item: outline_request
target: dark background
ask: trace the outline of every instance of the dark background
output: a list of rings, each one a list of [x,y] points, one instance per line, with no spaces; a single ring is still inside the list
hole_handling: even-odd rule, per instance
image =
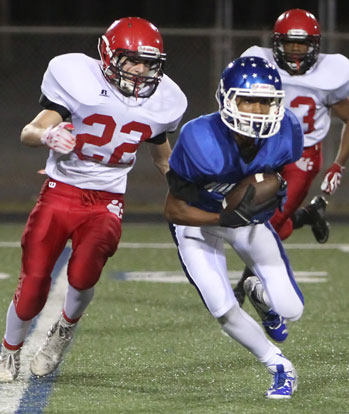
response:
[[[298,1],[276,0],[159,0],[128,1],[102,0],[63,0],[59,1],[43,0],[0,0],[0,84],[1,88],[0,111],[1,148],[0,155],[0,220],[21,215],[25,217],[34,204],[44,178],[36,173],[44,167],[48,149],[25,147],[19,141],[20,131],[41,109],[38,102],[42,77],[51,58],[59,54],[81,52],[98,59],[97,39],[115,19],[128,16],[140,16],[153,22],[161,31],[167,56],[165,71],[182,88],[188,99],[188,107],[181,124],[200,115],[218,110],[214,96],[219,77],[226,64],[252,45],[270,46],[270,37],[275,20],[283,11],[297,7],[304,8],[314,13],[320,22],[323,35],[321,50],[327,53],[341,53],[348,57],[349,51],[349,15],[346,11],[348,0],[306,0]],[[136,166],[129,175],[125,212],[161,214],[166,188],[162,178],[155,170],[150,160],[147,143],[139,148]],[[324,167],[313,186],[307,199],[320,192],[319,187],[324,171],[334,160],[339,142],[341,123],[334,119],[329,135],[324,142]],[[331,215],[349,216],[349,179],[345,174],[341,188],[332,198],[328,208]],[[169,136],[173,147],[179,131]]]
[[[231,9],[232,27],[236,29],[262,29],[271,28],[276,17],[286,10],[293,8],[303,8],[315,14],[320,20],[328,8],[335,9],[338,30],[347,31],[349,26],[348,0],[303,0],[299,1],[285,0],[169,0],[116,1],[112,0],[62,0],[58,1],[42,0],[1,0],[2,10],[2,23],[14,25],[74,25],[105,26],[115,19],[128,16],[139,16],[150,20],[156,25],[162,27],[215,27],[216,10],[219,3],[224,4],[231,3]]]

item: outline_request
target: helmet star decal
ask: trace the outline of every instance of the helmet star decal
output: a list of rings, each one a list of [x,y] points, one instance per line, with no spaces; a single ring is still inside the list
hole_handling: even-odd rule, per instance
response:
[[[219,110],[223,123],[231,129],[239,134],[255,138],[268,138],[279,131],[281,121],[284,115],[285,110],[283,104],[284,92],[282,89],[281,79],[276,67],[264,59],[257,57],[243,57],[235,60],[229,64],[222,74],[216,95],[216,98],[219,104]],[[243,112],[239,111],[236,99],[237,97],[264,98],[270,99],[269,114],[258,114]]]

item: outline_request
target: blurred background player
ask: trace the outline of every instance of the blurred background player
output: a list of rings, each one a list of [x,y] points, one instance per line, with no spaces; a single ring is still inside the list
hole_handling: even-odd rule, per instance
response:
[[[345,164],[349,156],[349,60],[341,54],[319,54],[321,34],[319,24],[315,17],[306,10],[292,9],[281,14],[276,21],[274,28],[272,49],[254,46],[245,51],[241,56],[260,56],[277,65],[285,92],[285,105],[296,115],[302,126],[304,134],[304,151],[299,160],[283,168],[282,173],[288,184],[288,199],[282,212],[277,211],[270,221],[282,240],[290,236],[293,230],[309,224],[318,243],[325,243],[329,236],[329,225],[325,218],[326,200],[323,196],[315,196],[306,207],[300,208],[312,184],[322,165],[322,141],[326,136],[330,127],[331,111],[344,122],[337,155],[332,165],[325,173],[320,190],[329,195],[333,194],[340,184]],[[234,290],[241,306],[245,297],[243,281],[253,274],[249,269],[245,269],[243,276]]]
[[[188,104],[181,89],[162,71],[166,58],[161,35],[156,27],[146,20],[136,17],[116,20],[99,40],[100,61],[78,53],[61,55],[51,61],[43,78],[41,103],[44,108],[22,131],[21,139],[24,144],[35,147],[46,145],[50,150],[46,166],[47,179],[43,186],[36,205],[30,215],[22,237],[22,267],[18,287],[8,309],[6,329],[0,356],[0,381],[12,381],[18,376],[20,365],[20,352],[31,321],[44,307],[50,287],[52,270],[68,239],[72,239],[72,252],[68,267],[68,286],[61,316],[48,332],[46,341],[31,361],[30,369],[33,374],[39,376],[47,375],[56,369],[71,339],[77,323],[93,297],[94,287],[108,258],[115,253],[120,239],[123,210],[123,195],[126,189],[127,175],[135,163],[137,149],[142,142],[149,142],[153,162],[163,175],[167,172],[170,147],[166,134],[176,129]]]
[[[275,67],[262,58],[243,57],[235,60],[227,66],[221,77],[217,92],[219,111],[193,120],[183,126],[170,159],[170,170],[167,174],[169,189],[165,207],[165,215],[169,223],[183,269],[189,280],[196,288],[206,307],[218,321],[224,331],[256,356],[268,369],[273,376],[273,382],[266,394],[267,398],[277,399],[290,398],[297,387],[297,375],[291,362],[283,356],[280,349],[268,340],[262,328],[238,304],[229,281],[224,250],[224,242],[229,244],[257,277],[254,283],[254,303],[262,318],[265,330],[270,337],[280,342],[286,340],[287,332],[284,318],[294,321],[301,317],[303,310],[303,297],[294,279],[291,268],[281,242],[268,220],[273,215],[276,205],[282,205],[286,192],[282,184],[275,198],[276,204],[272,207],[258,211],[253,198],[246,194],[239,207],[231,213],[222,210],[222,202],[226,193],[237,183],[247,176],[269,170],[278,170],[285,164],[296,161],[301,155],[303,148],[303,134],[297,118],[289,111],[284,112],[281,79]]]

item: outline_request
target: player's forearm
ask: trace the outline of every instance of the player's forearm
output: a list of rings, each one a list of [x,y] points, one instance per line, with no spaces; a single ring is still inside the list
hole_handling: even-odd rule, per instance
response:
[[[43,145],[41,141],[41,138],[45,131],[45,128],[40,128],[35,126],[31,124],[27,124],[23,129],[21,133],[20,139],[22,143],[26,145],[35,147]]]
[[[172,223],[181,225],[198,226],[202,226],[219,225],[220,216],[218,213],[208,212],[198,208],[188,205],[185,201],[179,200],[175,198],[170,194],[168,194],[166,202],[164,211],[165,217],[168,221]]]
[[[171,148],[168,141],[167,139],[166,142],[160,145],[151,145],[150,150],[154,165],[164,177],[166,177],[165,176],[169,169],[169,163],[168,161],[171,154]]]
[[[154,159],[154,166],[158,169],[161,174],[162,176],[163,174],[164,178],[169,169],[169,166],[168,159],[161,159],[163,160],[159,160],[155,161]]]
[[[341,138],[341,140],[337,155],[335,161],[337,163],[343,167],[346,163],[349,157],[349,120],[343,127]]]
[[[62,116],[57,112],[53,110],[47,110],[45,109],[38,114],[32,121],[23,128],[20,138],[22,143],[26,145],[35,147],[43,145],[41,139],[48,127],[52,126],[53,127],[57,125],[63,121]]]

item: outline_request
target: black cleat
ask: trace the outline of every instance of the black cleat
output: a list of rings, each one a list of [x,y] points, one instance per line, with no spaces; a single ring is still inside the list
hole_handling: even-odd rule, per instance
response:
[[[251,276],[254,276],[254,273],[246,266],[240,279],[234,289],[234,293],[237,300],[241,308],[243,306],[245,299],[246,294],[244,288],[244,283],[247,278]]]
[[[327,242],[329,235],[329,224],[325,218],[325,212],[328,201],[322,196],[315,196],[311,201],[305,208],[309,216],[311,223],[311,228],[315,238],[317,242],[322,244]]]
[[[233,290],[234,290],[234,294],[241,308],[243,306],[245,299],[246,295],[243,285],[245,279],[241,279]]]

